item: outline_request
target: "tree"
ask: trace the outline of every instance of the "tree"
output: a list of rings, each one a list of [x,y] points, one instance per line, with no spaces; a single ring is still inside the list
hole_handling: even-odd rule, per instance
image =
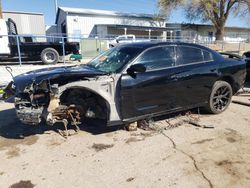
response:
[[[168,12],[164,12],[166,11],[162,12],[160,9],[160,11],[154,14],[153,18],[153,22],[150,24],[153,26],[161,27],[164,26],[165,22],[165,21],[169,16]],[[157,22],[157,24],[154,23]]]
[[[0,19],[4,18],[3,17],[2,12],[2,4],[1,0],[0,1]]]
[[[230,14],[234,14],[235,16],[239,16],[243,15],[248,14],[250,5],[250,0],[158,0],[158,6],[160,10],[165,10],[163,11],[171,12],[176,8],[184,8],[184,9],[186,13],[186,17],[191,20],[200,20],[206,22],[210,21],[214,26],[216,31],[215,36],[216,34],[216,40],[223,40],[224,36],[224,28],[227,20]]]

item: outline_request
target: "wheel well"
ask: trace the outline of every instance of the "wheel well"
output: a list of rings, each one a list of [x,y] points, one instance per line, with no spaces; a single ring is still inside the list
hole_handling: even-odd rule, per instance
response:
[[[237,90],[235,86],[235,82],[233,78],[229,76],[224,76],[217,81],[224,81],[230,84],[232,88],[234,94],[235,93],[237,92]]]
[[[248,57],[246,58],[250,57],[250,51],[246,52],[242,55],[244,56]]]
[[[81,106],[85,112],[84,116],[85,114],[86,116],[86,112],[89,110],[95,114],[95,118],[100,119],[104,119],[107,121],[109,118],[110,108],[109,104],[103,97],[96,93],[90,90],[83,88],[69,88],[62,93],[60,97],[60,102],[62,105],[66,105],[68,106],[73,104],[76,105]]]

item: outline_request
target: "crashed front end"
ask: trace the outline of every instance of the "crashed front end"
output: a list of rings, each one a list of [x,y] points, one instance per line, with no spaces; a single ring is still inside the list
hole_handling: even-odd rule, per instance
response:
[[[41,123],[42,119],[45,119],[49,124],[49,115],[52,111],[53,109],[49,106],[54,105],[51,103],[55,103],[56,98],[58,98],[58,85],[54,85],[50,86],[47,81],[43,81],[41,84],[37,84],[33,83],[25,87],[25,89],[21,92],[16,93],[15,100],[15,105],[17,117],[19,118],[22,123],[32,125],[37,125]],[[55,104],[54,108],[58,107],[59,103]]]
[[[107,121],[110,118],[116,120],[118,116],[116,110],[109,114],[110,104],[111,103],[114,109],[115,104],[114,100],[115,96],[115,82],[113,77],[104,73],[88,67],[89,66],[77,66],[75,67],[64,67],[44,69],[30,72],[15,77],[13,83],[9,84],[8,88],[11,93],[15,93],[15,105],[17,117],[19,118],[22,123],[32,125],[37,125],[44,121],[50,125],[57,123],[63,123],[65,126],[69,123],[76,126],[82,123],[82,120],[89,118],[95,118]]]
[[[60,86],[57,84],[53,84],[48,80],[44,80],[38,84],[34,83],[30,84],[21,92],[16,93],[15,100],[16,113],[18,117],[22,123],[32,125],[36,125],[40,124],[43,120],[49,125],[53,125],[56,123],[63,123],[66,128],[69,122],[77,128],[79,124],[81,124],[83,119],[88,118],[95,118],[100,119],[107,120],[107,103],[98,96],[87,90],[81,89],[71,89],[67,89],[67,85]],[[90,79],[86,81],[72,82],[74,83],[83,85],[88,84],[99,88],[99,86],[106,88],[103,83],[108,83],[104,80],[98,82],[96,77],[96,79]]]

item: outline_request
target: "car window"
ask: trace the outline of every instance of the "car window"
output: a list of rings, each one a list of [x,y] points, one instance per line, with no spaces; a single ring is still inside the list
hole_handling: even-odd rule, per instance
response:
[[[107,73],[115,73],[120,71],[126,64],[132,60],[137,56],[143,51],[143,48],[137,47],[130,47],[122,46],[119,46],[112,48],[109,50],[104,52],[89,62],[87,65],[94,68]]]
[[[124,36],[121,36],[117,37],[117,40],[125,40],[127,38]]]
[[[212,61],[213,59],[213,58],[212,54],[207,51],[205,51],[203,50],[204,61]]]
[[[175,65],[175,50],[173,46],[170,46],[166,47],[159,47],[151,49],[147,51],[141,56],[136,60],[135,64],[144,64],[146,68],[147,71],[156,69],[163,68],[171,67]]]
[[[198,48],[194,48],[189,46],[178,46],[177,49],[177,65],[183,65],[193,63],[203,62],[204,60],[202,50]]]

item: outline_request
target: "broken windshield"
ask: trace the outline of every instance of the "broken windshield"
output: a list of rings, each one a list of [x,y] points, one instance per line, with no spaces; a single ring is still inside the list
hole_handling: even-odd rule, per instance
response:
[[[107,73],[116,73],[120,71],[125,65],[133,59],[140,53],[143,51],[143,48],[139,47],[131,47],[119,46],[106,51],[100,55],[95,58],[86,65],[93,67],[95,67],[94,68]]]

